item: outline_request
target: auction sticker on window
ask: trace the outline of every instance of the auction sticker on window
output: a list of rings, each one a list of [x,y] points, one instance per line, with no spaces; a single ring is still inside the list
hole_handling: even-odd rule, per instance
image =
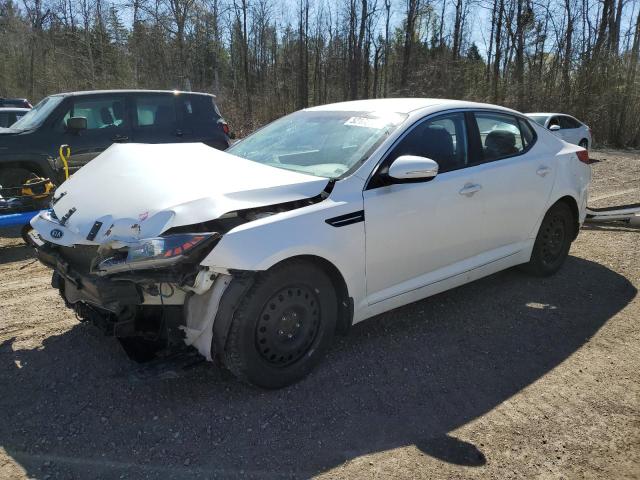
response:
[[[354,117],[353,117],[350,117],[343,125],[362,127],[376,129],[381,129],[386,127],[390,123],[386,120],[381,118]]]

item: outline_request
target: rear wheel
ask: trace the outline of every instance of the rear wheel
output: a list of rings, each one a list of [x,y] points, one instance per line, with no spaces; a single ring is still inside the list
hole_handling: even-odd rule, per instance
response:
[[[240,379],[264,388],[279,388],[292,384],[307,375],[318,362],[331,342],[335,330],[337,314],[337,297],[331,280],[323,270],[312,263],[297,260],[284,263],[258,275],[256,282],[242,300],[234,315],[224,353],[224,365]]]
[[[537,276],[548,276],[559,270],[568,255],[576,227],[573,213],[567,204],[561,201],[553,205],[548,211],[543,219],[535,241],[530,261],[522,266],[525,271]]]

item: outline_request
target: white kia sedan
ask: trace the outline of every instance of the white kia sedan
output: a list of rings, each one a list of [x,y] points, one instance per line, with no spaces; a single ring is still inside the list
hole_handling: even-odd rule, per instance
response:
[[[553,133],[565,141],[579,146],[588,150],[592,145],[592,132],[589,127],[575,118],[569,115],[557,113],[527,113],[526,116]]]
[[[242,380],[267,388],[283,387],[304,377],[321,358],[336,332],[346,332],[353,323],[519,264],[534,275],[551,275],[561,267],[584,219],[591,174],[586,150],[563,141],[519,112],[491,105],[436,99],[383,99],[348,102],[309,108],[276,120],[223,152],[198,144],[149,145],[115,144],[56,189],[51,210],[40,213],[32,222],[39,259],[54,270],[52,283],[81,318],[93,322],[131,346],[133,341],[191,345],[209,360],[217,359]]]

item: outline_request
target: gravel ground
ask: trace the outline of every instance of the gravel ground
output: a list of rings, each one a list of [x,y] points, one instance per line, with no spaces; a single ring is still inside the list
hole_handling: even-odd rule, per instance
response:
[[[554,277],[536,280],[512,269],[358,324],[347,337],[339,337],[324,362],[311,376],[291,388],[273,392],[247,387],[211,364],[200,363],[175,378],[138,380],[132,375],[139,367],[127,358],[117,343],[76,320],[49,285],[50,272],[36,262],[12,231],[0,240],[0,478],[278,478],[282,477],[363,478],[640,478],[640,300],[636,297],[640,281],[640,231],[623,227],[585,227],[574,244],[565,267]],[[594,151],[593,206],[640,201],[640,152]]]

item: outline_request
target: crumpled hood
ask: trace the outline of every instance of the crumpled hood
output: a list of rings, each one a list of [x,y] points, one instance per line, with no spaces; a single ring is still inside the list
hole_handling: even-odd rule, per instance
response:
[[[53,209],[56,217],[62,222],[65,217],[62,239],[59,232],[51,233],[51,222],[41,223],[40,220],[51,220],[45,213],[31,223],[45,239],[64,245],[76,243],[101,243],[106,240],[121,239],[125,241],[156,236],[170,228],[212,220],[233,211],[270,205],[317,196],[327,186],[327,179],[259,164],[209,147],[201,143],[181,144],[115,144],[77,172],[56,190]],[[97,221],[102,224],[92,241],[86,239]]]

